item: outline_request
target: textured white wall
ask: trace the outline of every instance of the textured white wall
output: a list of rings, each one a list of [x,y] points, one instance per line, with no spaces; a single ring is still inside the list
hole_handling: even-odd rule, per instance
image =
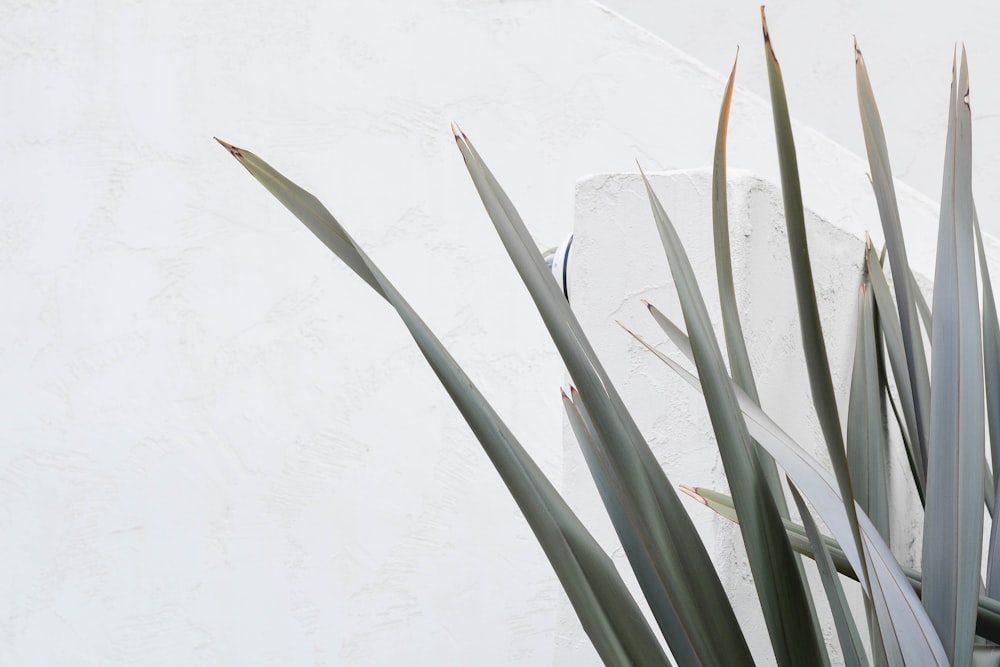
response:
[[[760,35],[759,6],[766,3],[769,23],[786,80],[791,114],[861,156],[865,152],[857,107],[852,36],[856,36],[864,53],[887,134],[894,175],[936,201],[940,198],[948,97],[953,49],[957,42],[966,44],[971,72],[971,99],[974,129],[974,188],[983,229],[1000,235],[1000,193],[994,185],[1000,177],[1000,153],[993,148],[1000,142],[1000,42],[995,38],[1000,30],[1000,12],[991,0],[956,0],[945,5],[922,0],[902,4],[889,0],[842,0],[818,3],[789,0],[707,0],[685,3],[638,0],[602,0],[603,4],[643,26],[715,70],[728,72],[736,44],[741,47],[739,82],[758,95],[768,96]]]
[[[708,164],[722,82],[713,71],[599,5],[580,1],[287,2],[13,2],[0,3],[0,128],[5,186],[0,202],[0,599],[0,663],[67,665],[165,664],[550,664],[580,637],[558,633],[561,595],[546,562],[488,462],[392,314],[210,139],[213,134],[256,152],[323,199],[425,316],[542,464],[558,480],[563,467],[558,390],[563,373],[476,199],[447,127],[457,119],[505,185],[542,246],[556,245],[572,227],[574,182],[587,173],[631,171],[637,156],[648,170]],[[855,231],[875,221],[861,162],[816,132],[800,129],[805,198],[818,213]],[[731,163],[772,179],[777,171],[763,102],[740,91],[734,107]],[[795,28],[774,20],[775,39]],[[921,201],[904,189],[904,209]],[[906,71],[916,86],[925,74]]]

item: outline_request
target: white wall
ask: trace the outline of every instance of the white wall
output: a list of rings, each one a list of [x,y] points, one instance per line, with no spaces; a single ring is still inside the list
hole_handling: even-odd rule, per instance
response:
[[[729,71],[737,44],[741,47],[738,81],[760,96],[768,96],[760,36],[760,4],[766,4],[769,25],[787,83],[790,109],[795,117],[861,156],[865,151],[857,107],[852,36],[856,36],[864,54],[885,126],[895,176],[937,202],[941,191],[948,94],[954,46],[963,42],[968,52],[971,74],[971,100],[974,129],[974,190],[983,227],[995,235],[1000,234],[1000,193],[994,185],[1000,177],[1000,153],[993,149],[1000,141],[1000,79],[995,75],[1000,58],[1000,13],[990,0],[957,0],[944,5],[923,0],[902,4],[888,0],[839,0],[835,2],[796,2],[792,0],[707,0],[692,3],[650,2],[643,0],[601,0],[605,4],[718,71]]]
[[[543,248],[558,243],[572,227],[574,182],[587,173],[631,171],[637,156],[648,170],[708,165],[722,82],[711,70],[599,5],[572,0],[549,2],[462,1],[346,3],[195,2],[139,3],[83,1],[74,3],[7,2],[0,6],[0,123],[5,187],[0,202],[0,396],[0,664],[551,664],[577,637],[558,634],[561,594],[546,562],[488,462],[392,314],[210,139],[213,134],[254,151],[322,198],[425,316],[549,473],[560,479],[563,463],[558,392],[563,373],[484,216],[447,127],[458,120],[509,191]],[[876,224],[861,162],[817,133],[800,128],[805,197],[816,212],[853,229]],[[772,179],[776,170],[766,105],[741,91],[734,108],[731,163]],[[922,70],[903,70],[914,86],[926,83]],[[918,196],[903,190],[904,207],[922,205]],[[774,20],[775,39],[794,28]]]

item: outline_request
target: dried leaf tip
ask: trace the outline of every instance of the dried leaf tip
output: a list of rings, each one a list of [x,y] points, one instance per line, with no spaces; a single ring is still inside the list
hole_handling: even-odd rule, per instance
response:
[[[766,20],[765,8],[764,4],[760,6],[763,34],[766,45],[770,43],[769,33]]]
[[[868,251],[873,247],[873,244],[870,236],[867,230],[865,232],[865,252],[867,256]]]
[[[963,96],[963,102],[967,108],[970,104],[970,88],[967,53],[964,42],[961,45],[961,77],[966,83]]]
[[[561,387],[560,388],[561,398],[565,401],[571,400],[570,399],[565,390]]]
[[[464,133],[456,123],[453,120],[451,123],[451,129],[456,140],[461,140],[459,139],[467,140]]]
[[[853,36],[856,64],[863,59],[856,35]]]
[[[222,140],[217,137],[212,137],[231,153],[234,157],[241,160],[243,156],[240,148],[234,146]]]
[[[700,503],[704,505],[708,506],[708,503],[706,499],[698,493],[698,489],[687,485],[680,485],[681,491],[695,500]]]

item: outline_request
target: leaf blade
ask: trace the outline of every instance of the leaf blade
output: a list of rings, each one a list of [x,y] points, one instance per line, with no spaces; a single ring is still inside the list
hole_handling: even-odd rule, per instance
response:
[[[983,363],[973,241],[971,178],[971,114],[968,102],[968,69],[964,49],[957,81],[953,76],[933,301],[933,353],[931,361],[931,392],[927,490],[923,547],[924,603],[953,664],[966,664],[970,660],[975,627],[975,601],[978,597],[982,538],[985,418],[983,391]]]
[[[753,442],[743,420],[693,269],[674,228],[647,178],[642,174],[655,221],[667,256],[686,324],[692,333],[690,340],[695,362],[703,379],[705,398],[720,454],[740,518],[740,527],[771,642],[780,665],[823,664],[828,658],[817,627],[813,621],[810,600],[803,581],[797,574],[797,560],[790,547],[772,494],[763,476]]]
[[[501,240],[529,292],[579,392],[580,401],[595,426],[595,443],[606,443],[607,458],[617,469],[625,492],[621,497],[638,525],[646,554],[629,553],[628,540],[622,540],[632,566],[641,569],[646,559],[653,563],[661,585],[670,597],[684,627],[682,632],[664,631],[667,642],[682,641],[681,654],[692,650],[707,664],[742,664],[751,659],[746,642],[718,576],[694,527],[653,454],[603,368],[512,203],[464,133],[453,127],[457,144],[475,186]],[[658,618],[661,628],[672,622],[672,618]]]
[[[872,183],[893,274],[897,308],[910,383],[909,391],[915,413],[919,418],[915,424],[917,431],[909,434],[921,457],[921,469],[926,470],[927,460],[927,435],[929,424],[930,383],[926,355],[917,315],[918,299],[922,297],[915,286],[907,256],[884,130],[863,56],[855,39],[856,88]]]
[[[297,186],[252,153],[221,142],[277,198],[380,295],[394,307],[421,351],[475,434],[520,508],[554,569],[583,625],[599,654],[608,664],[625,665],[648,660],[655,664],[670,664],[659,643],[611,561],[453,358],[390,282],[351,238],[336,219],[311,195]]]
[[[856,512],[855,517],[861,538],[861,548],[857,546],[854,527],[840,496],[836,480],[796,442],[738,388],[733,387],[751,433],[761,445],[765,447],[815,509],[841,546],[847,560],[855,572],[865,572],[864,563],[871,579],[862,578],[861,585],[877,600],[882,599],[880,623],[887,649],[894,646],[907,662],[922,664],[949,665],[948,658],[921,601],[906,584],[906,576],[875,527],[863,512]],[[700,380],[668,355],[654,348],[636,334],[628,332],[696,390],[702,391]]]

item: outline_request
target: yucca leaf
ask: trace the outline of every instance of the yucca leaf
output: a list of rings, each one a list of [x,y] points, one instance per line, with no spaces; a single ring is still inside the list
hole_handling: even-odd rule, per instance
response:
[[[713,164],[712,189],[712,214],[716,272],[723,328],[730,368],[733,379],[751,398],[759,403],[759,397],[747,349],[736,298],[729,233],[727,179],[726,162],[728,125],[735,82],[736,66],[735,61],[725,89],[719,117]],[[756,452],[764,478],[772,493],[779,513],[784,519],[789,517],[787,504],[776,465],[766,450],[756,446]],[[800,577],[806,577],[799,561],[798,566]]]
[[[918,418],[913,401],[913,394],[900,324],[889,286],[879,261],[870,242],[866,242],[866,260],[865,269],[868,276],[875,302],[880,314],[880,324],[906,428],[901,428],[915,483],[919,495],[923,500],[926,478],[923,457],[914,444],[918,430]]]
[[[654,217],[667,256],[687,327],[692,333],[690,340],[695,362],[704,384],[704,394],[725,471],[741,521],[740,526],[763,613],[778,662],[782,665],[822,664],[827,658],[818,627],[812,621],[811,608],[804,581],[797,575],[797,561],[787,540],[773,496],[763,477],[754,444],[744,422],[702,297],[689,261],[674,228],[645,175],[643,176]]]
[[[731,256],[729,232],[726,157],[728,123],[735,81],[736,67],[735,61],[726,86],[720,113],[715,148],[712,181],[712,212],[716,273],[725,341],[733,379],[752,398],[757,398],[757,392],[747,352],[736,298]],[[773,473],[773,479],[769,470],[766,474],[777,499],[784,499],[776,469],[771,459],[770,468]]]
[[[618,395],[510,200],[465,135],[455,127],[455,137],[471,177],[490,218],[538,310],[579,392],[579,402],[594,424],[594,442],[605,449],[605,457],[620,478],[622,493],[620,500],[641,536],[642,555],[634,551],[636,543],[623,535],[634,527],[615,525],[630,562],[639,574],[645,573],[645,562],[652,562],[657,580],[640,577],[640,586],[658,586],[649,595],[666,594],[677,613],[656,618],[670,648],[683,656],[693,652],[704,664],[744,664],[752,659],[731,607],[706,550],[668,480]],[[684,626],[678,628],[673,624],[678,617]]]
[[[837,481],[743,392],[733,384],[733,388],[751,434],[772,456],[815,509],[841,547],[854,572],[863,572],[862,563],[866,563],[869,576],[860,582],[876,605],[886,650],[898,655],[909,664],[948,665],[948,660],[936,632],[920,600],[906,583],[906,577],[891,551],[867,516],[852,504],[862,546],[858,548],[852,523],[839,492]],[[631,335],[698,391],[703,391],[699,378],[669,356],[654,348],[629,330]]]
[[[981,594],[978,602],[977,615],[977,635],[996,643],[1000,643],[1000,601]],[[693,487],[682,485],[681,489],[688,495],[726,519],[738,524],[738,521],[731,496],[702,487]],[[858,576],[838,542],[832,537],[821,535],[823,543],[838,573],[858,582]],[[804,526],[785,520],[785,527],[794,550],[801,555],[815,559],[813,548]],[[919,597],[922,589],[922,579],[920,571],[900,566],[901,570]]]
[[[850,482],[844,452],[844,442],[816,298],[809,255],[803,203],[790,116],[781,71],[774,52],[762,5],[761,11],[770,95],[778,153],[781,186],[785,218],[803,346],[813,402],[843,498],[850,498]]]
[[[735,510],[731,496],[712,491],[701,487],[691,487],[687,485],[681,485],[680,488],[683,492],[700,503],[708,507],[721,516],[735,523],[739,523],[738,515]]]
[[[983,391],[983,356],[975,259],[971,183],[971,115],[969,103],[967,58],[963,49],[959,77],[952,82],[933,300],[933,352],[931,362],[931,386],[930,423],[922,568],[924,578],[923,601],[953,664],[964,665],[971,660],[972,639],[975,633],[975,604],[979,594],[982,538],[985,418]]]
[[[849,398],[846,440],[847,454],[855,500],[863,512],[867,513],[886,543],[890,543],[889,505],[888,501],[887,438],[884,419],[885,395],[882,391],[886,378],[878,330],[876,308],[873,302],[869,275],[867,271],[859,291],[856,342]],[[887,651],[881,640],[882,633],[877,612],[870,599],[865,598],[865,608],[875,665],[889,664],[892,647]],[[829,558],[816,543],[815,535],[811,531],[808,536],[816,554],[817,565]],[[866,256],[873,251],[870,240],[866,238]],[[810,530],[806,514],[802,514],[804,527]]]
[[[856,517],[851,484],[839,414],[814,287],[795,145],[783,79],[767,26],[765,11],[762,5],[761,13],[768,78],[779,165],[784,212],[803,348],[813,403],[857,549],[863,550],[861,531]],[[891,662],[898,658],[897,637],[886,634],[882,641]],[[880,594],[873,599],[878,614],[888,613]],[[868,560],[862,560],[860,573],[867,580],[869,574],[865,568]]]
[[[992,478],[987,477],[986,486],[994,490],[994,503],[1000,489],[1000,408],[1000,328],[990,276],[977,214],[974,206],[973,211],[973,220],[983,293],[982,299],[983,352],[985,380],[985,393],[987,412],[987,420],[993,466]],[[992,517],[987,562],[986,594],[992,597],[1000,596],[1000,520],[995,511],[991,510]]]
[[[790,489],[802,520],[827,597],[838,635],[845,665],[856,667],[869,664],[851,611],[830,554],[809,510],[797,489],[792,485]]]
[[[880,390],[884,393],[887,398],[904,445],[904,450],[907,456],[907,460],[912,479],[916,480],[919,477],[916,465],[916,458],[913,454],[913,450],[908,437],[903,417],[889,386],[887,375],[880,378]],[[914,484],[916,489],[922,506],[924,502],[922,492],[919,484]]]
[[[658,584],[655,566],[642,545],[642,536],[635,517],[629,515],[629,508],[621,501],[625,494],[621,479],[612,463],[608,460],[607,449],[596,441],[597,435],[592,421],[577,403],[578,395],[575,388],[571,388],[571,395],[562,392],[563,403],[570,424],[580,446],[604,504],[626,550],[636,555],[631,564],[638,580],[646,582],[642,587],[656,618],[670,619],[667,625],[671,632],[683,632],[684,625],[670,599]],[[680,665],[699,664],[698,658],[692,649],[690,641],[675,641],[671,645],[673,657]]]
[[[911,294],[913,295],[921,321],[923,325],[923,330],[929,341],[933,330],[933,319],[930,307],[917,282],[911,271]]]
[[[887,442],[884,430],[880,386],[878,377],[873,306],[870,290],[867,282],[860,287],[855,352],[849,401],[846,447],[855,500],[863,511],[867,513],[887,543],[890,539],[889,534],[888,475],[886,459]]]
[[[716,272],[725,341],[733,379],[751,397],[759,400],[742,329],[741,320],[737,304],[732,264],[729,233],[726,158],[728,125],[735,82],[736,66],[735,61],[724,94],[719,117],[713,165],[712,184],[712,213]],[[768,483],[771,487],[778,505],[787,509],[776,467],[766,452],[762,452],[761,463]]]
[[[475,434],[520,508],[554,569],[596,650],[606,664],[670,664],[659,643],[611,561],[471,381],[424,323],[377,267],[356,244],[337,221],[317,199],[294,184],[255,155],[220,141],[251,173],[340,258],[395,308],[423,354]]]
[[[856,82],[859,107],[874,191],[886,240],[894,282],[896,301],[907,365],[913,406],[917,417],[917,432],[909,434],[921,457],[921,469],[926,469],[928,419],[929,413],[930,387],[925,350],[917,316],[917,307],[912,276],[907,256],[884,131],[864,59],[855,40]]]
[[[994,486],[1000,481],[1000,327],[990,275],[977,214],[973,207],[973,217],[977,254],[983,291],[982,302],[983,347],[987,416],[987,422],[989,427],[990,447],[993,465],[993,477],[992,482]]]

